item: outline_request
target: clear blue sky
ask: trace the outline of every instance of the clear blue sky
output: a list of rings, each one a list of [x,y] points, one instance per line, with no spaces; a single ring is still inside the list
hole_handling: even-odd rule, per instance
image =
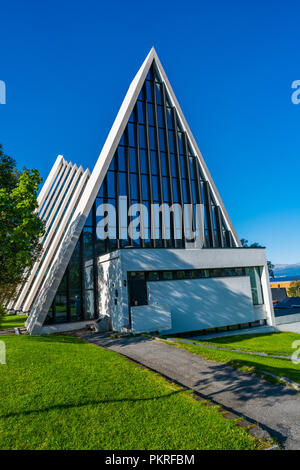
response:
[[[0,105],[0,140],[6,153],[16,158],[19,166],[37,167],[45,178],[58,154],[92,169],[129,84],[153,44],[156,49],[229,213],[240,237],[266,245],[269,258],[276,263],[300,263],[300,199],[299,195],[300,165],[300,106],[291,103],[291,83],[300,78],[299,39],[300,6],[298,2],[240,1],[141,1],[52,1],[11,1],[1,3],[0,54],[0,79],[7,83],[7,105]]]

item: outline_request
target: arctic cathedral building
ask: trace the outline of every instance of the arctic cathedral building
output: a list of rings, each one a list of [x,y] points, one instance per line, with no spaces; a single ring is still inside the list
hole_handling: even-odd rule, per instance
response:
[[[46,231],[42,239],[43,253],[19,289],[17,299],[10,308],[28,313],[26,326],[29,333],[36,334],[78,329],[96,321],[102,331],[160,332],[167,334],[207,330],[218,328],[248,327],[274,323],[265,250],[260,248],[243,248],[192,134],[155,50],[152,48],[131,84],[126,95],[92,173],[58,157],[38,196],[40,217],[45,221]]]

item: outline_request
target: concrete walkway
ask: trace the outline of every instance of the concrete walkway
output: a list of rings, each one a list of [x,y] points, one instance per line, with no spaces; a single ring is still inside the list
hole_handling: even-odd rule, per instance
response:
[[[137,361],[179,383],[196,391],[204,397],[224,406],[233,412],[244,415],[248,420],[256,422],[278,440],[284,449],[300,449],[300,394],[283,386],[270,384],[264,380],[223,364],[207,360],[199,356],[163,343],[158,340],[139,337],[117,339],[104,336],[100,334],[82,334],[82,338],[94,344],[117,352]]]
[[[280,331],[287,332],[300,333],[300,322],[298,321],[299,322],[283,324],[277,326],[277,329]]]

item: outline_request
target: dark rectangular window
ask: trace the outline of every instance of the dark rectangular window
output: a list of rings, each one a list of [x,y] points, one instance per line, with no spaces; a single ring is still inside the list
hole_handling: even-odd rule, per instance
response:
[[[153,102],[152,84],[152,83],[148,81],[146,81],[146,97],[148,102]]]
[[[143,173],[147,174],[148,173],[147,156],[146,151],[144,150],[140,150],[140,159],[141,173]]]
[[[118,169],[121,171],[126,171],[126,161],[125,148],[120,146],[118,149]]]
[[[158,281],[159,279],[159,272],[157,271],[151,271],[153,272],[148,272],[147,280],[150,281]]]
[[[115,173],[113,172],[108,171],[107,176],[107,180],[108,190],[110,197],[115,197]]]
[[[131,199],[136,200],[138,199],[138,184],[137,175],[133,174],[130,175],[131,191]]]
[[[142,197],[144,201],[147,201],[149,197],[148,194],[148,179],[147,175],[142,175]]]
[[[137,171],[136,154],[136,150],[134,149],[129,149],[129,160],[130,170],[131,172],[135,172]]]
[[[144,103],[140,102],[139,100],[137,103],[138,120],[138,122],[143,123],[145,122],[144,115]]]
[[[161,168],[162,176],[166,176],[168,175],[168,171],[167,156],[165,153],[161,152],[160,156],[161,158]]]
[[[149,126],[149,139],[150,147],[153,151],[154,150],[157,148],[156,144],[156,140],[154,127]]]
[[[178,179],[176,178],[172,178],[173,194],[173,199],[174,203],[178,203],[179,202],[178,185]]]
[[[146,133],[145,127],[144,125],[139,125],[139,144],[140,148],[146,148],[146,138],[145,131]]]
[[[170,198],[169,195],[169,191],[168,178],[164,177],[162,178],[163,190],[163,199],[165,202],[169,202]]]
[[[173,153],[175,152],[174,141],[174,133],[173,131],[169,131],[169,144],[170,152]]]
[[[164,280],[173,280],[173,272],[171,271],[162,271],[161,274],[161,279]]]
[[[135,124],[131,123],[129,123],[128,126],[128,138],[129,146],[134,147],[136,146],[135,129]]]
[[[149,126],[154,126],[154,107],[153,105],[148,103],[147,105],[148,115],[148,122]]]
[[[168,129],[174,129],[174,125],[173,121],[172,110],[171,108],[166,108],[167,115],[167,119]]]
[[[152,175],[156,175],[158,174],[157,157],[157,153],[155,151],[151,151],[151,167]]]
[[[153,198],[154,201],[159,201],[159,194],[158,181],[159,181],[157,176],[153,176],[152,178],[152,182]]]
[[[126,173],[119,173],[119,195],[122,196],[126,196],[127,194],[127,186],[126,177]]]
[[[157,106],[157,110],[158,126],[160,127],[164,127],[164,122],[163,111],[163,107],[161,106]]]
[[[155,83],[156,99],[157,105],[162,104],[161,87],[162,86],[158,83]]]
[[[165,151],[166,150],[165,139],[165,134],[163,129],[159,129],[159,142],[160,140],[159,144],[160,148],[161,151]]]
[[[178,177],[178,169],[175,155],[171,153],[170,156],[171,166],[172,176],[174,177]]]

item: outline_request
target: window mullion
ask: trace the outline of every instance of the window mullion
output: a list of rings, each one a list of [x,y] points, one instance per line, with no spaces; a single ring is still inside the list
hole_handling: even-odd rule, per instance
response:
[[[154,113],[155,131],[157,147],[157,159],[158,167],[159,185],[160,199],[160,203],[163,203],[163,185],[162,180],[161,159],[159,143],[159,131],[158,126],[157,105],[156,95],[155,91],[154,82],[151,82],[152,86],[152,93],[154,101]],[[160,228],[159,228],[161,236],[161,238],[163,234],[162,231],[162,216],[160,213]],[[167,242],[165,238],[162,238],[162,243],[164,248],[168,247],[167,246]]]

